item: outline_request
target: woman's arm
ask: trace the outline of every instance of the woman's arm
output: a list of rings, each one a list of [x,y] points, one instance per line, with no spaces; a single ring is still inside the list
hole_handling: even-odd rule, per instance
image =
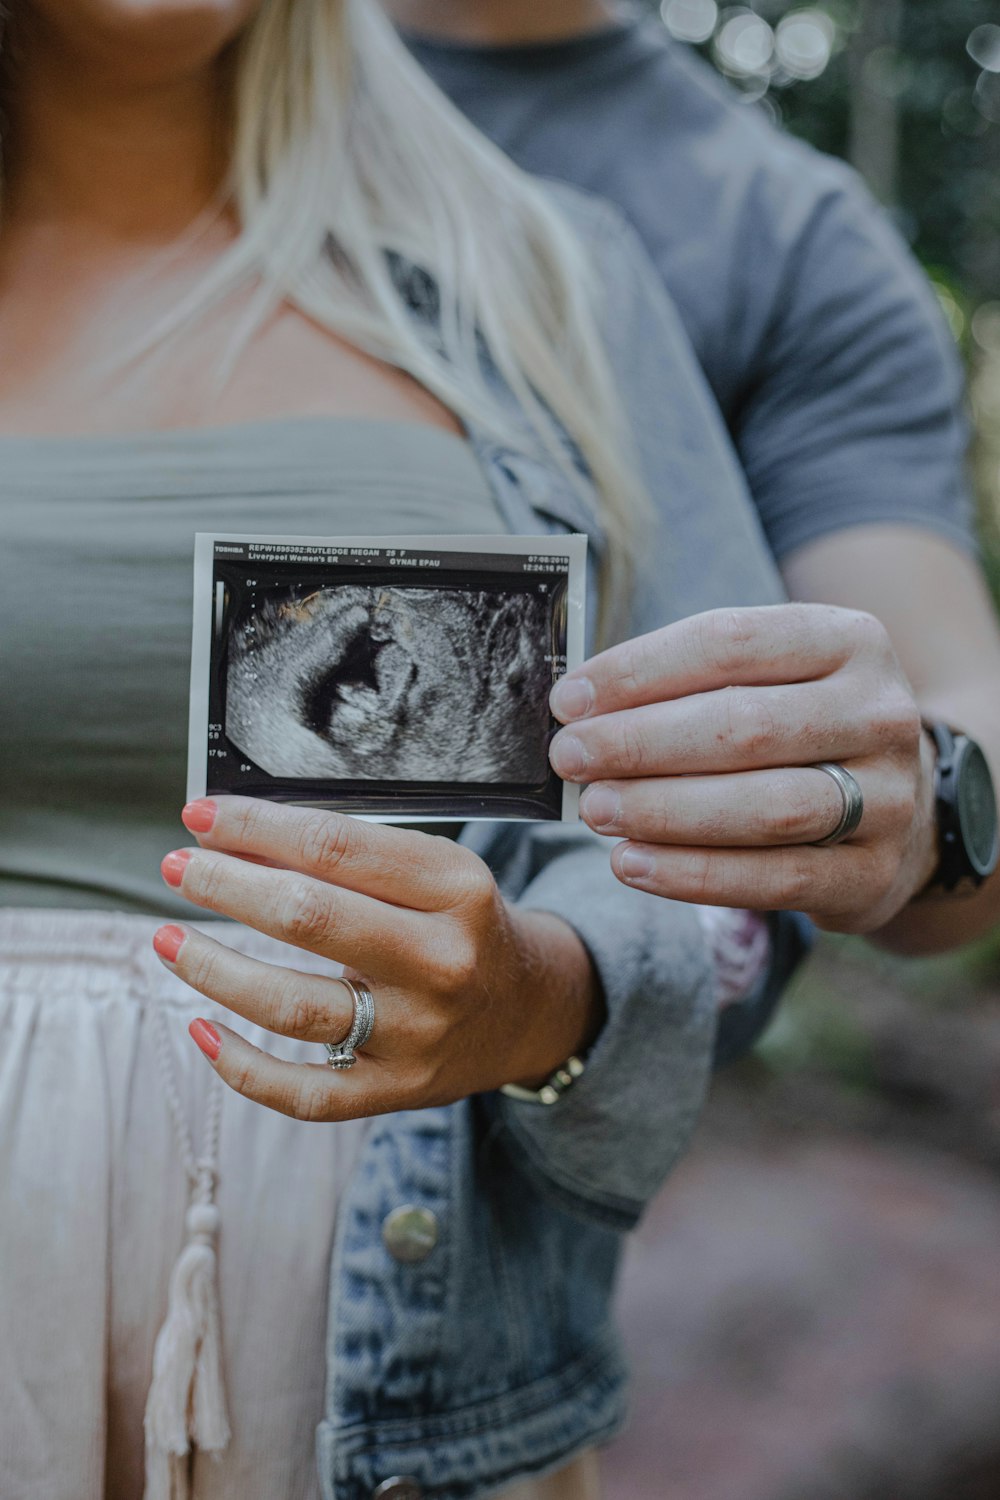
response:
[[[604,1000],[605,1021],[588,1057],[585,1073],[551,1108],[497,1096],[489,1102],[496,1120],[514,1136],[522,1161],[543,1189],[570,1209],[617,1228],[630,1228],[688,1145],[704,1101],[712,1067],[718,1016],[712,956],[695,907],[625,889],[611,876],[607,843],[579,825],[537,825],[527,827],[474,826],[467,833],[491,864],[502,890],[524,910],[543,910],[563,919],[587,950]],[[788,957],[784,936],[773,948],[771,967],[761,981],[761,994]]]
[[[470,850],[430,836],[325,813],[236,798],[220,798],[185,811],[188,825],[200,828],[197,847],[167,856],[163,873],[191,902],[340,963],[367,981],[376,1002],[376,1027],[355,1070],[289,1064],[264,1054],[227,1027],[218,1027],[214,1066],[229,1086],[263,1104],[305,1120],[333,1120],[447,1103],[474,1093],[489,1094],[498,1122],[512,1131],[528,1170],[567,1207],[620,1228],[631,1224],[689,1139],[710,1070],[716,1011],[711,963],[695,910],[624,890],[611,876],[604,847],[585,828],[520,830],[502,874],[521,900],[507,900],[486,865]],[[184,926],[157,937],[157,952],[187,983],[242,1016],[275,1032],[319,1043],[343,1039],[353,1011],[344,985],[238,956],[196,929]],[[536,1086],[566,1059],[592,1046],[585,1074],[554,1108],[522,1103],[494,1093],[505,1082]]]
[[[347,1075],[280,1062],[224,1028],[214,1064],[226,1082],[264,1105],[303,1119],[333,1120],[443,1104],[511,1082],[533,1087],[573,1053],[587,1048],[601,1026],[601,1002],[586,951],[570,928],[555,915],[515,909],[505,901],[479,857],[447,840],[329,813],[234,797],[192,803],[183,814],[199,845],[167,855],[163,877],[193,903],[341,964],[367,981],[376,999],[376,1025],[361,1067]],[[347,989],[337,981],[297,973],[242,957],[197,930],[184,928],[181,946],[160,940],[157,952],[174,951],[170,966],[192,986],[266,1029],[303,1040],[337,1042],[351,1029],[352,1005]]]

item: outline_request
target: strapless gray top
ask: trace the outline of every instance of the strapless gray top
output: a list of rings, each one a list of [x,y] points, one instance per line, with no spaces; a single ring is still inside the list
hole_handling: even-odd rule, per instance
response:
[[[194,533],[211,530],[340,536],[451,533],[498,534],[506,529],[471,445],[443,430],[418,424],[334,418],[307,418],[229,427],[107,438],[0,438],[0,905],[55,906],[192,914],[162,882],[157,868],[164,852],[189,840],[178,819],[185,792]]]

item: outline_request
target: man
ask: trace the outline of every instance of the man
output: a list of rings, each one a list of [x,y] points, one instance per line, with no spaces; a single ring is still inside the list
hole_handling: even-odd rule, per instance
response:
[[[587,784],[582,815],[599,832],[621,836],[611,859],[619,879],[668,897],[725,905],[805,911],[826,929],[862,933],[906,953],[938,951],[983,934],[1000,918],[996,817],[986,764],[1000,778],[1000,635],[970,537],[960,369],[932,295],[907,253],[849,169],[780,133],[656,23],[622,13],[610,0],[388,0],[417,58],[471,120],[529,171],[575,183],[618,204],[645,239],[728,425],[773,552],[795,603],[767,610],[714,611],[604,653],[556,688],[552,706],[564,725],[551,750],[559,773]]]

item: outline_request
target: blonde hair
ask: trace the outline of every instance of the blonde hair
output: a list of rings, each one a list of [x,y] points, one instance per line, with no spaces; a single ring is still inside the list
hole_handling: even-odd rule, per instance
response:
[[[266,0],[235,48],[231,172],[228,187],[242,232],[155,336],[160,341],[237,288],[257,287],[241,329],[247,338],[274,306],[286,301],[366,351],[406,371],[464,420],[511,438],[510,421],[482,369],[483,348],[554,461],[571,471],[574,445],[596,485],[607,543],[602,576],[602,634],[608,635],[627,591],[644,496],[600,332],[600,292],[591,262],[576,234],[547,194],[468,123],[415,64],[375,0]],[[434,290],[435,318],[417,320],[392,262],[424,272]]]

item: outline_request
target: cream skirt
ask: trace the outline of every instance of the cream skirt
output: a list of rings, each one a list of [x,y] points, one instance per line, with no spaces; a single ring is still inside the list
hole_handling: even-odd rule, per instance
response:
[[[183,1242],[189,1189],[185,1161],[201,1154],[215,1075],[186,1033],[193,1016],[233,1018],[171,976],[151,952],[154,919],[95,913],[0,910],[0,1492],[5,1500],[142,1500],[144,1488],[144,1415],[157,1333],[164,1319],[170,1275]],[[314,1464],[314,1431],[324,1409],[326,1290],[337,1203],[365,1138],[366,1122],[306,1126],[223,1089],[214,1194],[222,1221],[218,1244],[223,1366],[232,1438],[222,1455],[195,1454],[189,1468],[190,1500],[321,1500]],[[502,1500],[598,1500],[596,1460],[589,1456],[552,1479],[514,1486]],[[325,973],[329,965],[228,923],[223,941],[259,958]],[[282,1039],[237,1020],[239,1030],[262,1048],[294,1060],[322,1061],[321,1048]]]

